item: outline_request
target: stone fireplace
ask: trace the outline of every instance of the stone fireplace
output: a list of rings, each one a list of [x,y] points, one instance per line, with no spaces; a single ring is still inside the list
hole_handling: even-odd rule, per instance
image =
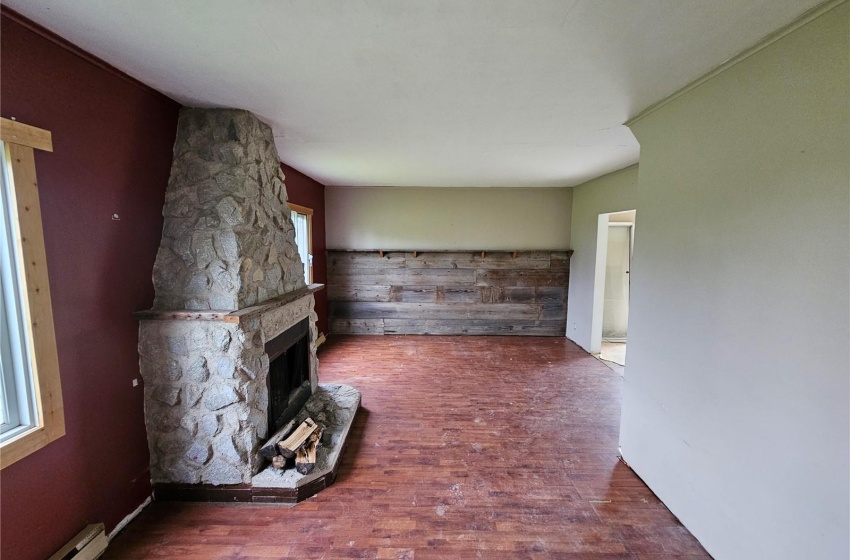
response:
[[[313,293],[324,286],[305,284],[279,160],[270,128],[249,112],[240,110],[183,108],[180,115],[172,168],[165,199],[163,234],[152,275],[156,293],[153,309],[140,313],[140,368],[144,383],[146,419],[153,485],[185,485],[250,487],[252,479],[265,465],[256,452],[272,430],[298,414],[304,404],[319,391],[316,349],[317,332]]]

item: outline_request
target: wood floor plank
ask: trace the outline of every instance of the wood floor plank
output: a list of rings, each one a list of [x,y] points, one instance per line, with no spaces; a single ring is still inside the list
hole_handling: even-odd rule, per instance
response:
[[[153,503],[112,542],[104,559],[172,558],[213,560],[236,559],[485,559],[706,559],[711,557],[617,455],[621,377],[564,338],[382,336],[332,336],[320,351],[320,380],[352,384],[363,392],[363,408],[357,418],[335,484],[294,507],[263,505]]]

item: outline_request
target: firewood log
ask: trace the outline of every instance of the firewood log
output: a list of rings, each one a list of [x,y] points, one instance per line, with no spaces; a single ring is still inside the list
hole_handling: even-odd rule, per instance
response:
[[[277,469],[283,469],[286,467],[287,459],[280,455],[275,455],[272,459],[272,466]]]
[[[295,428],[296,420],[292,419],[275,432],[260,449],[259,455],[267,459],[272,459],[279,454],[277,444],[292,433],[293,429]]]
[[[321,437],[323,429],[319,426],[309,437],[305,443],[297,450],[295,461],[296,470],[303,475],[309,474],[315,467],[316,462],[317,450]]]
[[[307,439],[315,432],[318,427],[316,423],[311,418],[307,418],[291,435],[284,440],[278,443],[278,447],[280,454],[287,458],[291,458],[295,456],[297,449],[302,446]]]

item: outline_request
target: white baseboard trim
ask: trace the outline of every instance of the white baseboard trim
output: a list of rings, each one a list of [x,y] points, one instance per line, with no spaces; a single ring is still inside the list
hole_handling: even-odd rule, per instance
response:
[[[132,512],[116,525],[116,527],[106,536],[110,541],[134,519],[152,502],[152,497],[148,496],[145,501],[141,504]]]

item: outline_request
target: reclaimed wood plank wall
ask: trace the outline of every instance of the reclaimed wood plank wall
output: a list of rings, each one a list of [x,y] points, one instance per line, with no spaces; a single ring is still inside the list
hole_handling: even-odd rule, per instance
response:
[[[328,251],[328,296],[330,304],[331,332],[339,334],[527,335],[542,336],[565,336],[570,251],[468,252],[418,252]]]

